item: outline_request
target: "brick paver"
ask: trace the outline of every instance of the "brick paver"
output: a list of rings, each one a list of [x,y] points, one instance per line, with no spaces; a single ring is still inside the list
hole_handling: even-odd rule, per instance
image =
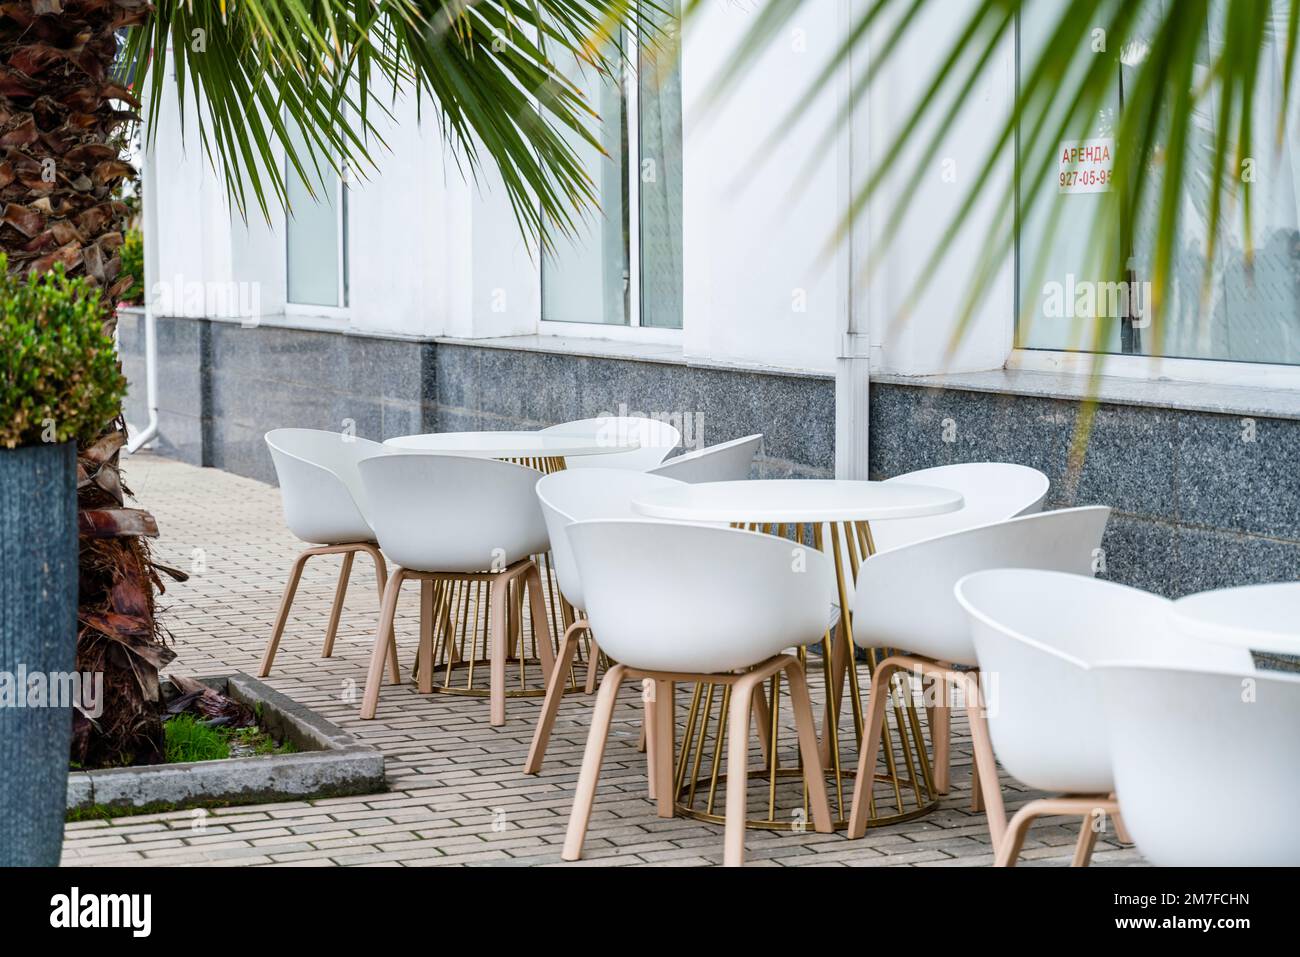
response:
[[[389,792],[377,795],[126,817],[69,824],[63,863],[79,865],[557,865],[592,703],[586,695],[569,695],[562,706],[543,774],[533,778],[521,773],[541,699],[511,699],[504,727],[489,727],[486,700],[436,694],[421,697],[412,685],[384,686],[377,720],[361,722],[356,713],[378,606],[367,558],[358,559],[332,659],[318,657],[337,572],[337,558],[309,562],[269,684],[380,748],[386,756]],[[194,571],[188,583],[170,585],[160,604],[178,656],[168,671],[199,676],[255,671],[276,611],[286,570],[301,546],[283,526],[277,489],[255,481],[142,453],[127,461],[125,475],[141,505],[155,513],[162,533],[154,545],[159,561]],[[858,842],[833,834],[750,831],[747,835],[747,863],[798,866],[987,865],[993,858],[982,816],[969,811],[969,740],[964,721],[954,713],[953,789],[934,812],[914,821],[872,829]],[[586,865],[690,866],[721,863],[722,827],[686,818],[660,819],[645,794],[644,758],[636,749],[640,726],[639,689],[629,685],[610,740],[585,851]],[[1025,865],[1068,864],[1077,827],[1075,820],[1052,819],[1035,826],[1026,844]],[[418,600],[413,586],[398,610],[397,633],[405,676],[409,677],[418,634]],[[1136,864],[1141,857],[1107,835],[1098,844],[1095,864]],[[1004,778],[1009,813],[1036,795]]]

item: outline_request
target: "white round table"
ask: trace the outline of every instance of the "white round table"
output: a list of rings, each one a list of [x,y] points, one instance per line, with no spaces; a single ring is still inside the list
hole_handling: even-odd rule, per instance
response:
[[[622,435],[614,437],[590,434],[572,434],[532,431],[485,431],[481,432],[453,432],[407,435],[385,440],[385,446],[398,451],[439,453],[505,459],[529,464],[544,463],[543,471],[553,471],[571,457],[605,454],[636,449],[640,444],[634,436]]]
[[[828,552],[834,561],[838,590],[838,627],[823,638],[821,656],[826,702],[822,749],[837,807],[837,826],[846,826],[853,762],[841,763],[839,719],[846,675],[853,715],[853,734],[860,745],[863,734],[863,711],[850,612],[858,568],[875,550],[870,521],[924,517],[955,511],[964,506],[963,495],[950,489],[904,483],[825,480],[763,480],[692,484],[646,492],[632,501],[633,510],[650,518],[706,523],[721,523],[786,537]],[[876,825],[906,820],[930,811],[939,801],[913,695],[904,691],[895,701],[893,726],[886,729],[886,768],[875,777],[886,793],[881,800],[872,799],[869,822]],[[682,744],[682,764],[677,771],[679,809],[687,815],[708,820],[718,819],[710,811],[719,781],[717,754],[709,765],[713,774],[705,779],[684,772],[688,754],[694,748],[694,767],[699,769],[714,696],[712,685],[699,685],[695,691]],[[768,747],[769,798],[766,817],[748,819],[750,827],[775,828],[787,826],[777,818],[774,781],[800,772],[779,766],[776,746]],[[779,706],[780,683],[774,678],[770,692],[773,713]],[[713,742],[722,740],[725,714],[717,713]],[[756,699],[760,722],[767,723],[760,694]],[[867,652],[869,669],[877,665],[877,651]],[[703,812],[696,807],[697,792],[706,805]],[[910,692],[905,676],[899,681]],[[897,811],[886,812],[886,801]]]
[[[762,524],[837,523],[912,518],[941,514],[961,509],[965,499],[955,491],[936,487],[890,482],[822,480],[769,480],[690,484],[642,494],[632,502],[634,510],[649,517],[687,521]]]
[[[1179,632],[1210,641],[1239,646],[1257,652],[1300,656],[1300,581],[1237,587],[1200,593],[1174,601],[1170,614],[1170,626]]]

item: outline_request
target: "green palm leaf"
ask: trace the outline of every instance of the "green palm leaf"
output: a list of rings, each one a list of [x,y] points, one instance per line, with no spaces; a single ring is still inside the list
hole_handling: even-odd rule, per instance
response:
[[[1215,261],[1217,236],[1228,210],[1241,217],[1249,267],[1252,206],[1250,179],[1242,169],[1258,157],[1258,135],[1253,123],[1260,95],[1262,54],[1274,43],[1283,51],[1283,89],[1271,91],[1282,104],[1275,136],[1282,143],[1295,71],[1300,5],[1265,0],[1080,0],[1059,4],[1039,49],[1024,52],[1015,99],[954,213],[935,232],[932,249],[912,291],[916,295],[944,269],[954,238],[977,223],[973,216],[982,198],[998,196],[998,215],[983,239],[984,252],[973,268],[955,327],[954,344],[963,335],[1001,265],[1015,251],[1017,224],[1046,209],[1048,225],[1043,250],[1023,250],[1027,276],[1041,276],[1052,237],[1061,220],[1061,196],[1054,190],[1020,188],[1021,184],[1044,182],[1056,158],[1041,146],[1086,137],[1115,82],[1122,55],[1125,59],[1125,103],[1118,122],[1113,184],[1096,209],[1093,233],[1120,236],[1120,242],[1095,254],[1088,273],[1102,283],[1128,280],[1130,260],[1144,237],[1152,287],[1152,347],[1158,352],[1190,182],[1209,169],[1205,270],[1207,287]],[[982,0],[966,5],[935,68],[881,154],[883,160],[858,181],[833,245],[873,203],[882,205],[885,219],[876,249],[885,248],[896,235],[916,193],[906,189],[886,198],[882,186],[900,161],[930,163],[940,158],[944,131],[972,103],[977,80],[998,47],[1008,41],[1029,0]],[[885,68],[896,63],[902,39],[920,28],[920,10],[943,0],[872,0],[859,12],[829,61],[803,92],[805,102],[827,91],[855,53],[871,66],[854,80],[852,94],[835,119],[838,126]],[[809,0],[769,0],[756,13],[715,91],[712,103],[721,105],[757,52],[775,41]],[[1208,149],[1197,144],[1197,110],[1212,106],[1217,119]],[[1104,30],[1105,48],[1086,58],[1099,28]],[[1014,155],[1018,177],[1005,176],[1007,153]],[[1221,47],[1211,57],[1204,38],[1222,37]],[[1274,30],[1275,13],[1284,13],[1286,31]],[[794,119],[789,115],[774,127],[774,137]],[[869,277],[879,256],[866,266]]]
[[[571,232],[597,200],[596,188],[572,144],[584,141],[599,150],[593,127],[597,117],[578,89],[555,70],[548,49],[570,50],[600,72],[615,72],[605,40],[622,24],[633,22],[652,37],[655,29],[634,0],[230,0],[223,3],[157,0],[152,15],[129,31],[124,57],[154,118],[173,70],[182,103],[193,107],[199,141],[241,212],[254,202],[265,217],[273,204],[287,205],[286,173],[275,157],[283,148],[287,167],[311,189],[329,171],[346,167],[362,175],[375,168],[384,145],[377,121],[387,114],[394,88],[431,104],[458,161],[476,175],[485,159],[498,169],[521,229],[547,244],[552,231]]]

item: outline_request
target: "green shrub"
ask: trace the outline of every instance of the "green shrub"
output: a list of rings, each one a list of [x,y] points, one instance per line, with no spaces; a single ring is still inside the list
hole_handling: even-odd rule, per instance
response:
[[[178,763],[224,759],[229,757],[230,750],[226,735],[215,729],[207,726],[189,714],[179,714],[164,723],[167,763]]]
[[[126,386],[112,338],[107,332],[108,306],[102,301],[101,292],[81,278],[68,278],[61,265],[39,276],[16,277],[9,274],[6,257],[0,254],[0,447],[9,448],[92,438],[118,415]]]
[[[123,303],[137,305],[143,302],[144,290],[143,240],[141,230],[131,229],[126,232],[123,244],[120,248],[121,275],[132,277],[132,283],[121,295],[120,299]]]

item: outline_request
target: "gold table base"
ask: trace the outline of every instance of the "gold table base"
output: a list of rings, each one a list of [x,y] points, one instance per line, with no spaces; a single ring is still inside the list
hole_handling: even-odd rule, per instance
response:
[[[851,596],[861,562],[875,550],[867,522],[848,522],[825,525],[774,525],[738,524],[734,527],[772,534],[831,553],[836,571],[840,614],[837,624],[822,637],[821,667],[808,667],[809,649],[798,648],[798,657],[809,677],[819,671],[826,698],[822,732],[822,761],[836,829],[847,828],[864,725],[863,690],[870,687],[870,675],[885,655],[880,648],[867,651],[866,676],[860,675],[852,635]],[[909,675],[898,674],[890,687],[891,698],[869,800],[868,826],[883,826],[916,818],[935,808],[939,798]],[[676,812],[694,819],[723,824],[722,804],[727,776],[723,769],[730,687],[700,683],[695,688],[682,736],[680,754],[675,764]],[[804,831],[811,825],[797,742],[782,750],[780,721],[783,678],[778,674],[768,681],[766,695],[756,695],[754,718],[760,724],[760,739],[767,740],[761,766],[745,770],[751,780],[764,780],[766,794],[756,815],[747,812],[746,827],[754,829]],[[841,703],[846,689],[850,700],[851,728],[840,729]],[[855,744],[848,754],[840,754],[844,738]],[[756,807],[751,786],[748,808]]]
[[[490,645],[490,587],[486,582],[448,581],[433,583],[432,614],[433,619],[432,692],[475,697],[489,697]],[[508,679],[507,698],[542,697],[547,693],[529,616],[523,613],[524,593],[522,584],[510,585],[507,633],[512,646],[506,665],[518,674]],[[532,556],[541,577],[553,655],[558,654],[561,637],[574,619],[573,609],[561,596],[549,553]],[[563,457],[531,457],[506,460],[548,474],[566,469]],[[574,665],[590,666],[590,639],[583,638]],[[580,682],[572,665],[564,693],[584,691],[585,681]],[[529,688],[529,668],[535,668],[536,682]]]

